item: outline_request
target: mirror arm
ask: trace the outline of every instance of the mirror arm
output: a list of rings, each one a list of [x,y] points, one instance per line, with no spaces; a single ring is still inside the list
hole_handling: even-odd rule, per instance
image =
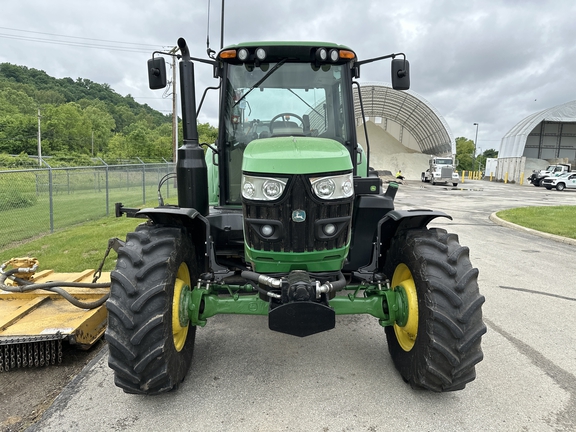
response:
[[[217,66],[217,62],[214,60],[210,60],[194,57],[192,57],[188,55],[188,59],[199,62],[209,64],[213,66]],[[152,58],[154,58],[154,55],[159,54],[170,56],[175,56],[179,59],[181,59],[184,57],[180,54],[176,54],[171,52],[155,51],[152,54]]]
[[[355,66],[360,66],[360,65],[369,63],[385,59],[390,58],[394,59],[397,56],[403,56],[404,60],[406,60],[406,55],[403,53],[394,53],[388,55],[359,61],[355,63]]]

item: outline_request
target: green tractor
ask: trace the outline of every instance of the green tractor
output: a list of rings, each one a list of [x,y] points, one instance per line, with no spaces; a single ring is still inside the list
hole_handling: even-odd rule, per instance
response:
[[[390,354],[400,374],[413,387],[439,392],[463,389],[475,376],[475,365],[482,360],[481,337],[486,332],[481,309],[484,300],[477,285],[478,270],[471,265],[468,248],[460,246],[457,235],[426,226],[431,220],[449,215],[433,210],[394,210],[394,198],[399,185],[391,182],[383,192],[381,180],[369,166],[369,145],[365,151],[357,143],[353,95],[362,64],[392,58],[392,86],[399,91],[409,89],[409,64],[403,53],[359,61],[351,48],[335,44],[312,42],[272,42],[246,43],[226,47],[210,60],[191,57],[184,38],[178,40],[184,138],[178,153],[175,176],[178,190],[178,205],[165,205],[160,197],[159,207],[137,210],[117,204],[115,213],[147,219],[120,246],[107,307],[109,315],[106,338],[109,343],[109,365],[114,371],[116,385],[128,393],[156,394],[174,389],[183,380],[191,365],[196,329],[217,314],[267,315],[270,330],[303,337],[334,329],[337,315],[371,314],[385,330]],[[211,64],[219,82],[220,108],[218,142],[203,149],[198,142],[193,60]],[[154,55],[148,63],[150,88],[157,89],[167,86],[164,57]]]

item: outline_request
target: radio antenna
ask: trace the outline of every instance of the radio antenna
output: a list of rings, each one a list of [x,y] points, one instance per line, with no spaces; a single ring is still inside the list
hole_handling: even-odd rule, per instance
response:
[[[225,4],[225,0],[222,0],[221,17],[221,26],[220,45],[220,49],[224,48],[223,47],[224,35],[224,18]]]
[[[207,23],[207,38],[206,42],[207,46],[206,52],[210,58],[214,59],[215,57],[214,58],[215,51],[210,48],[209,36],[210,30],[210,6],[211,2],[212,1],[208,0]]]

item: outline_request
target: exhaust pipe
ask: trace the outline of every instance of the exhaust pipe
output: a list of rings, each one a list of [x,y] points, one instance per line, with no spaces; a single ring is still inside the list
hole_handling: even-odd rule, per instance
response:
[[[196,111],[194,68],[186,42],[183,38],[178,38],[178,44],[182,57],[179,65],[181,89],[181,101],[183,124],[183,146],[178,149],[176,169],[178,186],[178,203],[180,207],[193,208],[205,216],[209,214],[208,185],[207,167],[204,157],[204,152],[199,144],[198,137]]]

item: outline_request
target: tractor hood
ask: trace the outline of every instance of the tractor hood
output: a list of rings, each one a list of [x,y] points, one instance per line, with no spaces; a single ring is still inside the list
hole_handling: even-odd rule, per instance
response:
[[[246,147],[243,157],[242,171],[252,173],[297,174],[312,174],[324,172],[350,171],[353,169],[349,152],[343,145],[336,141],[330,139],[310,137],[299,137],[289,136],[258,139],[253,141]]]

